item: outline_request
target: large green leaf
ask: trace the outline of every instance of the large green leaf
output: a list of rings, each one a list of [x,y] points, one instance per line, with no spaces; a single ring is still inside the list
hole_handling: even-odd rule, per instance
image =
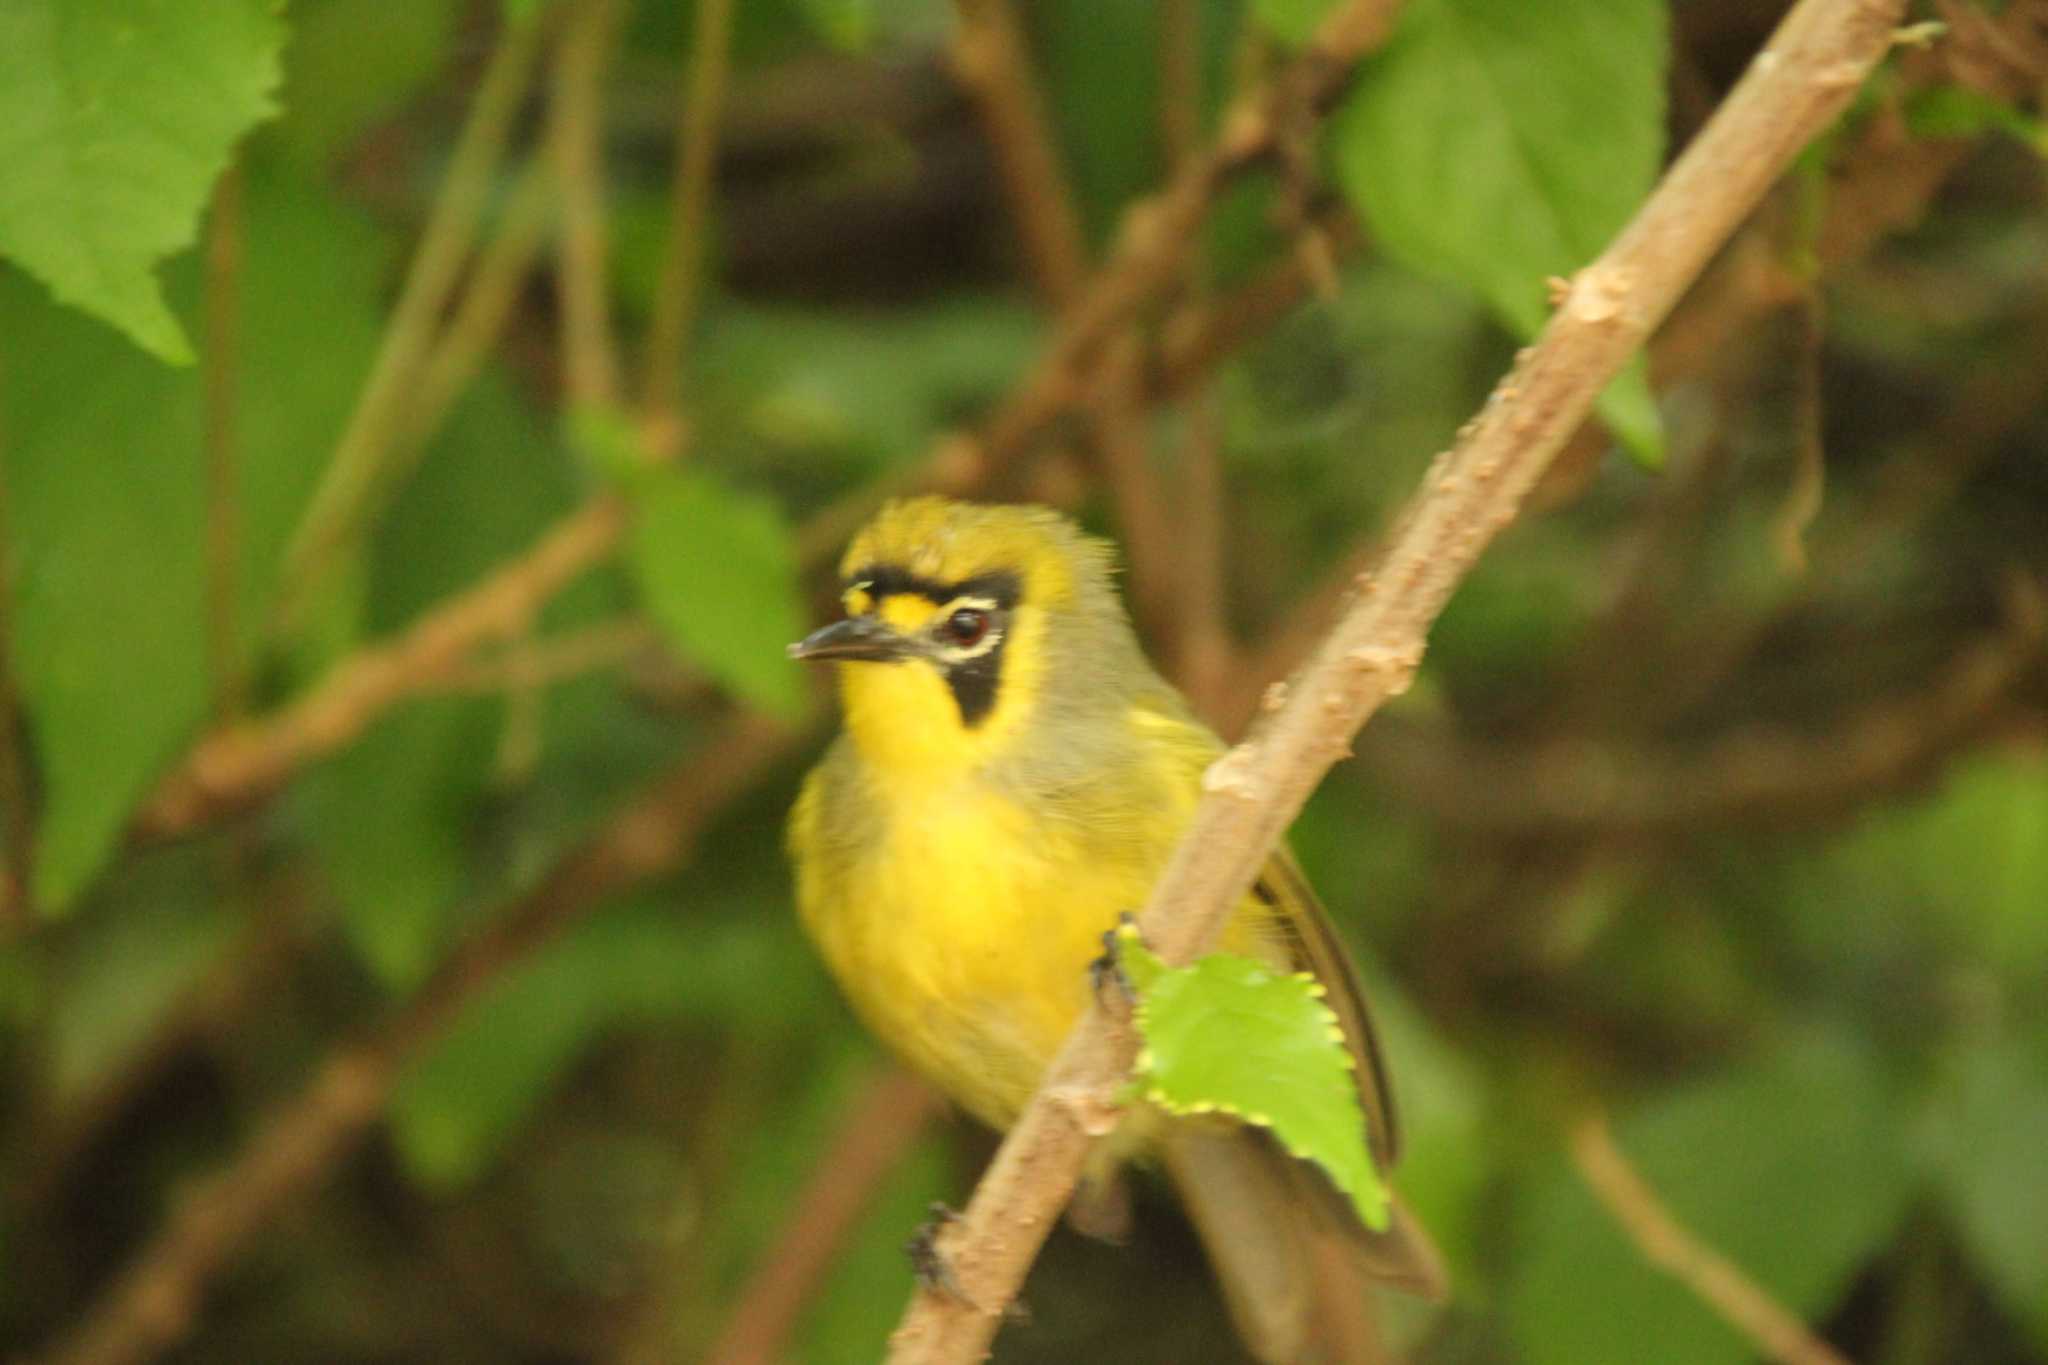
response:
[[[795,554],[789,529],[775,504],[697,470],[658,470],[633,483],[636,516],[630,558],[653,617],[682,653],[751,703],[787,716],[800,713],[806,699],[799,675],[787,656],[786,647],[804,632]]]
[[[152,277],[157,261],[192,242],[203,204],[236,139],[273,111],[284,31],[276,0],[212,0],[138,5],[131,0],[11,0],[0,8],[0,166],[0,251],[45,282],[56,297],[120,328],[136,343],[167,362],[190,362],[192,351]]]
[[[1667,8],[1660,0],[1410,0],[1389,45],[1370,61],[1331,131],[1339,180],[1385,250],[1419,270],[1453,279],[1480,293],[1518,335],[1533,336],[1548,318],[1547,279],[1569,275],[1593,259],[1632,214],[1653,183],[1662,155]],[[1624,373],[1602,398],[1601,411],[1617,434],[1638,454],[1655,452],[1660,435],[1641,366]]]
[[[1176,1115],[1222,1113],[1270,1131],[1295,1157],[1316,1162],[1351,1201],[1368,1227],[1385,1228],[1389,1214],[1389,1192],[1367,1149],[1365,1120],[1340,1022],[1322,999],[1324,988],[1306,974],[1278,972],[1233,953],[1213,953],[1184,968],[1167,968],[1128,927],[1120,932],[1122,962],[1139,996],[1135,1019],[1145,1042],[1138,1064],[1139,1094]]]
[[[1798,1315],[1818,1318],[1837,1302],[1861,1266],[1881,1252],[1903,1216],[1913,1185],[1899,1097],[1864,1054],[1842,1041],[1821,1035],[1785,1046],[1719,1078],[1687,1088],[1647,1106],[1617,1125],[1617,1141],[1680,1222]],[[1677,1282],[1652,1266],[1588,1192],[1579,1174],[1559,1163],[1534,1183],[1518,1211],[1518,1253],[1507,1299],[1519,1347],[1533,1365],[1635,1365],[1649,1354],[1662,1365],[1738,1365],[1753,1358],[1753,1346]]]
[[[160,367],[100,327],[53,305],[16,279],[0,278],[0,335],[36,337],[36,345],[13,347],[0,375],[8,427],[9,530],[17,558],[16,653],[43,781],[35,887],[40,905],[61,909],[96,870],[138,797],[205,715],[207,686],[202,539],[205,523],[199,376]],[[352,398],[352,380],[374,342],[384,251],[364,224],[308,185],[257,171],[247,185],[241,300],[242,344],[236,357],[240,551],[236,573],[245,627],[258,620],[271,593],[279,550]],[[187,262],[171,274],[174,297],[191,297],[197,281]]]

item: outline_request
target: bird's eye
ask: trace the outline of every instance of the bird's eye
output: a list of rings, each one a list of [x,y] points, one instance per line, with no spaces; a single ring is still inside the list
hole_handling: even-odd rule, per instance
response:
[[[989,614],[985,611],[972,608],[961,608],[951,613],[941,624],[939,633],[947,642],[960,647],[970,647],[980,642],[987,633],[990,623]]]

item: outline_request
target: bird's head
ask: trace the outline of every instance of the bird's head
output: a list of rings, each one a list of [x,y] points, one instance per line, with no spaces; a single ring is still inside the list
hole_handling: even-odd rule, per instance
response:
[[[974,769],[998,756],[1052,709],[1086,709],[1087,693],[1134,669],[1150,678],[1112,585],[1113,557],[1108,543],[1086,535],[1061,515],[1040,507],[970,504],[936,496],[890,502],[852,541],[841,563],[843,617],[790,647],[793,658],[838,662],[847,728],[869,762],[881,768],[939,776]]]

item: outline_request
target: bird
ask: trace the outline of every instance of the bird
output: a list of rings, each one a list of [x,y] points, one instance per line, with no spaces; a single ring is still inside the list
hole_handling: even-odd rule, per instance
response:
[[[1052,509],[925,496],[890,501],[851,540],[840,563],[842,617],[788,647],[791,657],[834,666],[843,728],[802,784],[787,828],[799,918],[855,1014],[872,1033],[962,1109],[1000,1131],[1016,1119],[1068,1032],[1090,1003],[1105,932],[1143,903],[1196,809],[1205,770],[1226,748],[1147,660],[1115,587],[1115,549]],[[1214,1118],[1172,1118],[1134,1111],[1111,1140],[1112,1160],[1148,1159],[1164,1167],[1207,1252],[1231,1317],[1251,1354],[1270,1365],[1373,1359],[1362,1304],[1375,1281],[1434,1299],[1445,1295],[1443,1266],[1427,1234],[1399,1202],[1387,1230],[1367,1229],[1334,1184],[1257,1129]],[[1283,847],[1231,913],[1219,947],[1319,980],[1353,1057],[1369,1149],[1383,1174],[1399,1156],[1400,1136],[1387,1071],[1354,966],[1298,864]]]

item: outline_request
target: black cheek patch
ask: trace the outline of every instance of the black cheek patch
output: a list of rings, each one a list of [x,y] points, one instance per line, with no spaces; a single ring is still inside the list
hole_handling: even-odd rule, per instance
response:
[[[971,730],[979,726],[993,709],[1000,672],[1000,661],[1007,639],[999,639],[986,653],[953,666],[946,671],[945,677],[959,709],[963,725]]]

